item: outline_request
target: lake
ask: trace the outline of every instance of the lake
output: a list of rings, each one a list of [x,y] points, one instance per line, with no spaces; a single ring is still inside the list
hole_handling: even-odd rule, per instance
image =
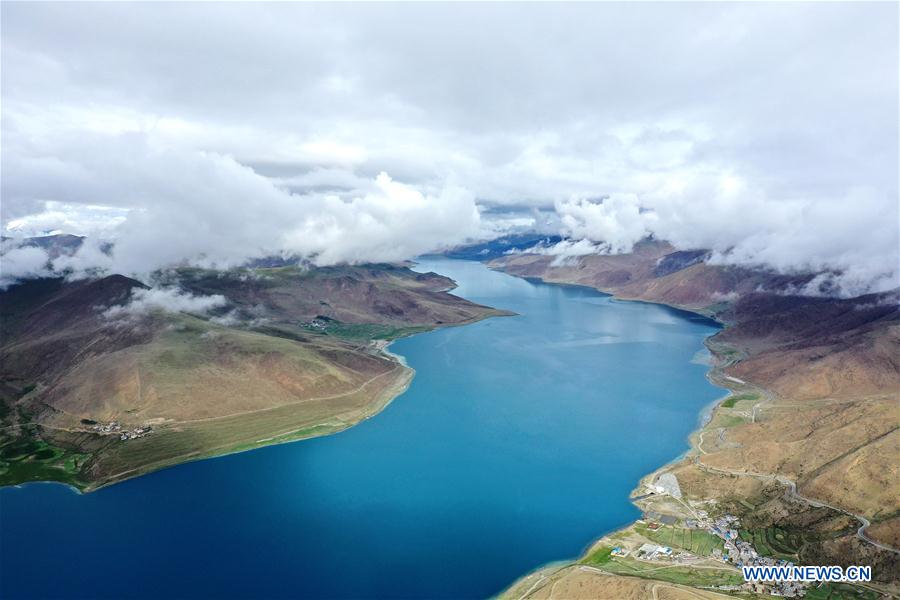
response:
[[[0,490],[0,595],[4,597],[156,598],[161,597],[484,598],[498,593],[517,578],[545,563],[577,557],[594,539],[635,519],[640,514],[627,498],[641,477],[683,454],[703,408],[724,392],[706,380],[702,341],[718,329],[704,318],[658,305],[620,301],[586,288],[541,284],[491,271],[480,263],[428,257],[416,269],[441,273],[458,281],[457,295],[520,314],[432,332],[396,341],[390,348],[417,371],[410,389],[378,415],[340,434],[176,466],[82,496],[58,484],[34,484]]]

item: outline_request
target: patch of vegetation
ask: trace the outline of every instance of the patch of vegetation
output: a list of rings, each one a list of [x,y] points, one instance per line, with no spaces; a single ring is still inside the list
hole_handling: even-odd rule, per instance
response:
[[[325,317],[319,316],[312,322],[303,326],[303,331],[310,333],[335,337],[342,339],[355,341],[390,340],[432,330],[432,326],[397,326],[375,323],[348,323]]]
[[[338,431],[344,427],[342,424],[335,424],[326,423],[315,425],[297,430],[289,433],[257,441],[251,443],[239,444],[230,449],[229,452],[240,452],[270,445],[283,443],[327,435]]]
[[[739,536],[746,541],[751,542],[761,555],[792,561],[796,561],[798,553],[803,545],[803,538],[799,533],[786,530],[779,527],[768,527],[764,529],[750,531],[745,529],[739,530]]]
[[[721,407],[726,408],[732,408],[739,402],[747,400],[752,400],[754,401],[759,399],[759,395],[755,393],[742,393],[744,394],[734,395],[730,396],[721,403]]]
[[[738,361],[743,355],[743,353],[736,349],[717,345],[716,346],[710,345],[710,350],[718,357],[728,363],[733,363]]]
[[[31,481],[55,481],[81,487],[86,485],[81,470],[90,456],[49,444],[30,431],[29,437],[7,436],[0,438],[0,486],[14,485]]]
[[[648,563],[628,558],[613,558],[603,566],[603,570],[613,573],[669,582],[672,583],[695,587],[740,585],[744,583],[743,577],[739,572],[729,569],[702,569],[683,566],[660,567],[660,565],[653,563]]]
[[[601,546],[581,561],[583,564],[594,565],[600,565],[609,563],[612,559],[611,552],[612,554],[612,548],[607,546]]]
[[[721,414],[717,413],[714,417],[710,424],[710,427],[715,427],[728,428],[737,426],[742,424],[748,422],[746,418],[735,415]]]
[[[714,303],[707,306],[703,309],[704,312],[710,315],[714,316],[718,314],[723,312],[729,308],[730,304],[729,302],[726,302],[722,302]]]
[[[368,324],[354,324],[331,321],[324,329],[325,334],[345,339],[360,340],[391,340],[431,330],[433,328],[426,326],[415,326],[399,327],[374,323]]]
[[[709,556],[717,547],[720,551],[724,549],[724,542],[718,537],[703,530],[682,528],[669,526],[663,526],[656,530],[649,530],[646,524],[638,523],[634,528],[637,533],[658,544],[675,548],[683,549],[699,556]]]
[[[875,600],[881,596],[874,591],[846,584],[832,583],[827,583],[817,587],[811,587],[807,589],[805,597],[810,600]]]

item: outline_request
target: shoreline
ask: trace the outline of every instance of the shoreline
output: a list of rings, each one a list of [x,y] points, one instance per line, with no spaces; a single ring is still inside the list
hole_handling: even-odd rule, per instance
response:
[[[740,358],[725,358],[721,353],[727,349],[735,350],[724,344],[716,344],[715,337],[729,328],[729,323],[721,321],[714,316],[703,311],[681,305],[621,296],[603,289],[583,284],[550,281],[538,276],[521,276],[507,271],[500,266],[486,265],[491,269],[524,279],[546,284],[585,287],[610,296],[614,301],[637,302],[665,307],[698,316],[716,324],[721,329],[703,339],[703,343],[712,359],[705,377],[710,383],[728,392],[704,407],[698,415],[698,427],[688,435],[688,448],[677,457],[640,478],[629,496],[629,501],[644,513],[638,502],[649,497],[638,493],[648,484],[664,473],[688,461],[703,465],[699,458],[706,454],[702,447],[703,436],[712,420],[716,411],[727,399],[747,393],[756,393],[760,398],[751,411],[751,422],[755,422],[757,409],[762,405],[772,403],[777,397],[773,392],[751,381],[746,381],[726,374],[724,370],[740,361]],[[795,481],[777,473],[757,473],[745,471],[735,474],[773,481],[786,488],[789,495],[812,507],[824,507],[857,520],[860,526],[856,534],[858,538],[877,548],[900,555],[900,550],[869,538],[865,531],[870,523],[866,517],[801,494]],[[591,551],[607,539],[626,532],[638,524],[640,520],[635,520],[617,529],[610,530],[597,536],[576,556],[568,560],[546,563],[520,576],[497,594],[494,598],[504,598],[526,580],[535,576],[545,579],[545,572],[551,569],[556,573],[572,567],[585,567],[584,561],[590,557]],[[624,574],[619,574],[597,569],[602,574],[661,582],[665,581]],[[516,599],[523,600],[536,589],[533,587]],[[713,590],[694,587],[686,588],[708,592]],[[704,466],[714,472],[726,472],[712,467]],[[729,569],[727,565],[723,565],[723,570]]]
[[[209,455],[174,457],[153,465],[147,465],[114,475],[109,479],[95,483],[91,482],[81,487],[70,482],[45,479],[22,482],[12,485],[0,486],[0,490],[21,488],[33,484],[44,484],[61,485],[79,495],[86,495],[123,482],[179,465],[219,458],[272,446],[318,438],[343,432],[381,413],[397,398],[407,391],[415,376],[415,369],[409,366],[405,357],[388,349],[395,341],[416,335],[426,334],[440,329],[470,325],[493,317],[516,316],[515,312],[479,305],[485,309],[484,314],[458,323],[440,323],[425,331],[409,333],[392,339],[372,340],[368,342],[369,350],[395,363],[401,371],[396,380],[374,398],[357,414],[345,421],[342,415],[335,415],[326,421],[285,432],[275,432],[269,438],[236,444],[221,452],[211,448]],[[318,428],[323,429],[293,438],[279,439],[300,431],[308,431]],[[244,447],[247,443],[259,445],[252,447]]]
[[[271,437],[255,441],[260,445],[250,448],[242,448],[217,452],[213,448],[213,454],[204,456],[184,457],[177,457],[157,465],[149,465],[136,469],[136,473],[120,478],[114,478],[95,485],[91,484],[81,487],[68,482],[49,480],[34,480],[0,487],[0,489],[16,489],[35,484],[62,485],[80,496],[99,491],[105,488],[170,468],[191,463],[218,459],[237,454],[262,449],[267,447],[318,438],[339,433],[375,416],[385,409],[395,399],[405,393],[415,375],[415,370],[399,360],[400,356],[392,353],[385,353],[401,367],[404,376],[398,380],[399,385],[394,385],[384,401],[373,399],[359,419],[337,423],[329,421],[282,433],[275,433]],[[277,441],[280,437],[288,436],[293,432],[319,428],[335,427],[331,430],[315,432],[295,438]]]
[[[676,465],[690,458],[693,453],[703,454],[699,446],[702,432],[711,421],[716,409],[729,398],[736,396],[739,392],[734,389],[734,385],[742,385],[760,391],[765,399],[771,398],[771,393],[763,388],[747,382],[735,381],[723,372],[733,362],[721,362],[721,357],[708,342],[727,328],[728,324],[720,321],[711,315],[679,305],[618,296],[608,291],[590,286],[563,282],[548,281],[540,277],[523,277],[508,272],[504,269],[487,265],[490,268],[509,275],[550,285],[559,285],[587,288],[604,294],[616,301],[641,303],[661,306],[698,316],[715,323],[721,329],[703,339],[703,344],[709,353],[712,360],[705,375],[710,383],[725,390],[725,394],[703,407],[698,414],[698,427],[688,435],[686,451],[640,478],[630,493],[627,500],[637,508],[641,509],[637,502],[642,487]],[[621,527],[604,532],[595,537],[575,557],[550,562],[539,566],[517,578],[492,598],[501,598],[511,591],[521,582],[536,575],[543,577],[543,572],[553,568],[556,572],[577,564],[589,555],[590,550],[597,546],[605,538],[633,527],[638,521],[634,520]],[[535,589],[531,589],[522,596],[526,597]]]

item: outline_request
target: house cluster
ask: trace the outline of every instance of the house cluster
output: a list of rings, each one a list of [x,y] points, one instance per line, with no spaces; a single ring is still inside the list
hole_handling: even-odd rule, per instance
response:
[[[745,566],[792,566],[791,562],[764,556],[760,556],[751,543],[739,537],[740,518],[729,513],[717,518],[711,518],[706,511],[696,510],[693,518],[684,520],[684,526],[689,529],[703,530],[718,537],[724,541],[724,551],[717,548],[711,550],[711,558],[734,564],[738,568]],[[721,586],[722,591],[737,591],[742,590],[779,597],[795,598],[804,597],[809,583],[786,581],[784,582],[748,582],[738,586]],[[651,543],[645,543],[632,553],[634,558],[642,560],[673,560],[679,563],[699,558],[688,552],[673,553],[672,548]],[[677,521],[677,517],[648,510],[642,517],[649,530],[657,530],[666,525],[672,525]],[[664,481],[664,486],[651,486],[650,492],[656,494],[661,493],[672,495],[676,488],[672,488],[671,481]],[[615,547],[612,551],[613,556],[624,557],[629,555],[629,550],[621,547]]]
[[[713,522],[708,528],[708,531],[724,540],[724,547],[723,560],[734,563],[738,568],[745,566],[794,566],[790,562],[769,557],[760,556],[751,543],[740,539],[738,534],[739,518],[727,514]],[[801,597],[805,595],[807,584],[802,582],[787,581],[783,582],[760,582],[746,583],[745,587],[757,593],[766,593],[773,596],[788,597]]]
[[[672,548],[649,543],[645,543],[637,549],[636,558],[648,560],[658,560],[664,558],[671,558],[673,553]]]
[[[777,597],[796,598],[803,597],[806,593],[806,588],[809,584],[804,582],[788,581],[782,582],[749,582],[743,585],[743,589],[752,591],[757,594],[766,594]]]
[[[92,424],[90,428],[92,431],[103,434],[110,434],[119,432],[122,429],[120,424],[116,421],[112,421],[108,423],[97,422]]]
[[[326,329],[327,323],[318,319],[314,319],[310,321],[305,321],[300,323],[301,327],[309,329],[322,331]]]
[[[137,427],[131,430],[123,431],[120,436],[120,440],[125,441],[125,440],[134,439],[138,438],[143,437],[151,433],[152,429],[148,424],[147,426]]]
[[[153,429],[148,425],[142,426],[131,429],[124,429],[121,424],[116,421],[112,421],[107,423],[96,422],[91,425],[90,430],[103,435],[119,435],[120,440],[127,440],[142,437],[150,433]]]
[[[709,527],[709,532],[721,538],[727,542],[738,538],[738,532],[736,528],[740,525],[738,517],[727,514],[715,520]]]

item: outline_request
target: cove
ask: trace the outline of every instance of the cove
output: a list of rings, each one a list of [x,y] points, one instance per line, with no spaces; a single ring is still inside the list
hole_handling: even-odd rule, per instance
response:
[[[682,454],[703,408],[723,393],[704,378],[708,367],[694,358],[717,327],[706,319],[662,306],[617,300],[587,288],[541,284],[491,271],[480,263],[428,257],[416,269],[444,274],[458,281],[457,295],[519,314],[440,330],[396,341],[390,348],[417,370],[411,387],[378,415],[340,434],[176,466],[82,496],[56,484],[33,484],[0,490],[0,597],[157,598],[161,597],[264,598],[483,598],[496,594],[520,576],[548,562],[574,558],[595,538],[639,517],[627,498],[641,477]]]

